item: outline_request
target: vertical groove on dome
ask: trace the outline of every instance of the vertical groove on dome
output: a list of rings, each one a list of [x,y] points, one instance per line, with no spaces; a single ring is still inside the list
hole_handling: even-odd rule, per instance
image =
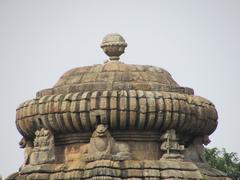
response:
[[[177,94],[171,94],[172,111],[172,122],[169,128],[169,129],[171,128],[178,127],[179,123],[179,103],[178,99],[179,99]]]
[[[90,97],[90,121],[91,127],[95,127],[96,123],[96,116],[100,116],[102,114],[100,114],[98,109],[99,109],[100,96],[100,92],[99,91],[96,91],[92,92],[92,93]]]
[[[147,101],[148,111],[147,116],[147,120],[148,120],[146,125],[146,129],[152,129],[152,128],[155,123],[155,119],[156,119],[155,115],[156,109],[156,105],[154,95],[151,91],[149,91],[145,93]]]
[[[60,128],[62,132],[67,132],[67,130],[65,126],[64,126],[62,114],[61,114],[57,112],[61,111],[62,104],[64,97],[64,95],[60,95],[62,94],[59,95],[54,98],[55,103],[54,104],[54,105],[56,109],[56,113],[55,115],[58,125]]]
[[[136,126],[137,118],[137,114],[136,116],[138,108],[137,104],[138,106],[137,99],[137,95],[135,90],[130,90],[129,93],[129,112],[130,110],[129,115],[129,129],[134,129]]]
[[[81,96],[81,93],[74,93],[72,97],[71,98],[72,100],[70,108],[71,114],[72,124],[75,130],[76,129],[77,131],[81,131],[79,132],[83,131],[80,120],[80,115],[78,110],[80,109],[80,103],[79,103],[80,101],[79,100]]]
[[[172,110],[172,103],[170,97],[170,95],[163,93],[165,110],[165,118],[164,116],[165,121],[164,119],[163,129],[167,129],[170,125],[172,122],[172,112],[171,114]]]
[[[92,129],[91,126],[89,111],[90,108],[88,107],[90,106],[89,103],[89,97],[90,93],[88,92],[84,92],[81,97],[80,104],[80,120],[84,130],[87,131],[91,130]]]
[[[119,119],[120,121],[119,128],[121,129],[125,129],[127,125],[127,91],[123,90],[121,90],[119,94],[119,108],[120,114],[118,115],[120,115]]]
[[[185,119],[183,126],[182,130],[183,128],[183,132],[187,132],[189,124],[189,121],[191,121],[191,116],[190,112],[191,114],[190,108],[187,104],[185,107],[186,108],[185,111],[186,112]],[[186,98],[186,102],[185,100],[184,104],[189,102],[187,100]]]
[[[146,122],[146,110],[147,112],[146,99],[144,93],[144,91],[138,90],[137,93],[139,100],[139,119],[138,123],[137,128],[141,130],[142,129],[143,129]]]
[[[55,95],[51,96],[48,100],[49,101],[48,104],[48,112],[49,112],[48,116],[49,122],[51,129],[57,132],[59,131],[59,127],[57,123],[56,118],[54,114],[54,98],[57,96]]]
[[[110,128],[114,130],[117,129],[117,119],[118,119],[117,115],[118,115],[117,113],[118,109],[117,111],[118,105],[118,92],[116,91],[112,91],[110,99],[110,108],[111,106],[110,115],[110,120],[109,125],[110,123]]]
[[[186,105],[183,99],[185,99],[183,97],[185,96],[179,96],[179,118],[178,129],[182,129],[183,126],[185,121],[186,115],[186,110],[185,112],[186,106]]]
[[[159,92],[155,92],[156,103],[157,111],[157,115],[156,122],[154,126],[155,131],[156,130],[160,130],[160,128],[161,128],[164,121],[164,114],[163,112],[165,111],[163,97],[162,99],[162,94]]]
[[[101,94],[100,99],[99,106],[100,104],[99,108],[101,112],[101,123],[106,124],[108,124],[109,120],[108,113],[109,115],[109,106],[108,95],[108,91],[103,91]]]
[[[63,120],[63,123],[66,128],[68,132],[74,132],[72,122],[71,124],[72,120],[70,115],[70,108],[71,100],[71,96],[74,94],[70,93],[64,97],[61,107],[61,111],[63,112],[62,116]]]

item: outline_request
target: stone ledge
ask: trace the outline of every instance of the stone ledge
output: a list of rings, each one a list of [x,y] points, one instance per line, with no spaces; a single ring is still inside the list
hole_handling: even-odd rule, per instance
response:
[[[205,175],[203,171],[205,166],[202,166],[200,170],[196,165],[191,162],[179,161],[166,160],[152,161],[135,161],[131,160],[123,161],[99,160],[94,162],[86,163],[81,163],[81,165],[77,163],[73,164],[48,164],[33,166],[27,166],[20,172],[16,178],[17,180],[26,179],[90,179],[94,179],[98,178],[109,179],[107,178],[114,179],[194,179],[198,180],[203,179],[203,176],[208,177],[219,180],[225,179],[227,180],[226,176],[223,173],[220,177],[218,174],[213,174],[217,171],[212,171],[212,176]]]

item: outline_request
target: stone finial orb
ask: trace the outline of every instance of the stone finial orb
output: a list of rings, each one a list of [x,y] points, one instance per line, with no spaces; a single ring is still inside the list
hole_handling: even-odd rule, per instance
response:
[[[101,47],[105,53],[105,54],[109,56],[109,60],[112,61],[117,61],[119,60],[119,56],[124,53],[124,51],[127,46],[127,44],[124,39],[120,34],[115,33],[112,33],[108,34],[104,37],[102,42]]]

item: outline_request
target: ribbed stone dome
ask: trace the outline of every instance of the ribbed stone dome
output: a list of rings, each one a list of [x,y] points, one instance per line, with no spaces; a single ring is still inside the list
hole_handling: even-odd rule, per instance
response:
[[[193,89],[178,85],[167,71],[161,68],[147,65],[138,65],[126,64],[118,60],[120,56],[125,50],[127,44],[121,35],[114,33],[106,36],[103,40],[101,47],[110,58],[102,64],[75,68],[65,73],[52,88],[39,91],[34,99],[24,102],[17,108],[16,125],[23,138],[20,145],[25,148],[26,158],[20,172],[16,174],[21,179],[133,179],[200,179],[204,177],[212,179],[226,177],[222,172],[211,169],[206,163],[203,144],[209,143],[208,137],[215,129],[217,125],[217,112],[213,104],[208,100],[202,97],[194,95]]]
[[[214,131],[217,125],[217,113],[214,106],[210,101],[198,96],[194,96],[193,89],[179,86],[168,72],[162,68],[146,65],[138,65],[126,64],[119,61],[119,57],[124,51],[124,49],[127,45],[124,39],[116,34],[105,36],[101,46],[106,54],[109,56],[109,60],[102,64],[76,68],[65,73],[52,88],[39,91],[36,98],[21,104],[17,110],[17,125],[19,130],[24,136],[33,137],[36,130],[42,127],[49,129],[59,134],[64,133],[77,133],[81,132],[90,133],[95,127],[98,117],[103,122],[107,124],[111,130],[118,131],[128,131],[127,135],[132,131],[136,134],[140,134],[149,131],[156,132],[157,136],[149,135],[149,138],[156,137],[167,129],[175,129],[180,133],[187,136],[198,135],[209,135]],[[119,133],[119,137],[124,138],[123,134]]]

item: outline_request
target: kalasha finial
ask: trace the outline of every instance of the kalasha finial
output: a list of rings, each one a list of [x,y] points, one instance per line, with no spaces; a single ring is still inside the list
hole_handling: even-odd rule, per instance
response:
[[[110,33],[104,37],[102,42],[101,47],[105,53],[106,54],[109,56],[109,60],[112,61],[117,61],[119,60],[119,56],[124,53],[125,47],[127,47],[127,44],[124,39],[120,34],[114,33]]]

